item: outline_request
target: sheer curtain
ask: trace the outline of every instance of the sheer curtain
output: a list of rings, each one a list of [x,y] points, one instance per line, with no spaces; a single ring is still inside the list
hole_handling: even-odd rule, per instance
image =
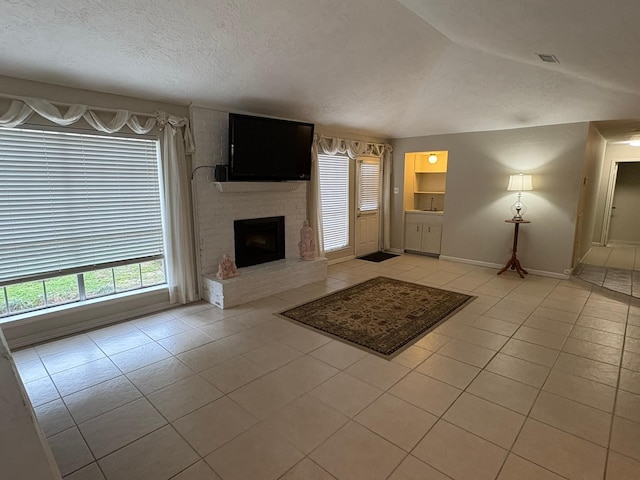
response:
[[[164,191],[163,204],[165,215],[167,280],[171,303],[187,303],[198,299],[195,265],[193,232],[189,201],[186,154],[192,154],[195,150],[187,119],[170,115],[165,112],[156,112],[152,114],[137,114],[124,110],[116,110],[110,121],[104,122],[97,113],[105,111],[83,105],[69,105],[64,114],[53,104],[44,99],[25,98],[13,99],[7,111],[0,116],[0,127],[14,128],[27,122],[34,113],[58,125],[70,126],[83,118],[93,129],[106,133],[116,133],[126,126],[136,134],[146,134],[157,127],[161,132],[161,151],[163,186]],[[143,124],[138,117],[146,117]]]
[[[310,223],[315,233],[319,256],[324,256],[323,241],[322,208],[319,174],[318,157],[319,153],[330,155],[344,154],[353,159],[362,156],[376,156],[381,158],[382,178],[382,213],[380,217],[380,231],[379,246],[383,249],[388,249],[390,245],[390,203],[392,148],[389,144],[382,144],[353,140],[315,135],[312,147],[312,180],[308,192],[308,204]]]

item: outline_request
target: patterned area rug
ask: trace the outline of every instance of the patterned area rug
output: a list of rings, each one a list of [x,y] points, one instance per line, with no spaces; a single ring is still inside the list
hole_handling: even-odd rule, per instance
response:
[[[280,313],[284,317],[298,322],[387,358],[391,358],[431,329],[475,298],[475,297],[463,294],[384,277],[377,277],[365,282],[328,295]]]

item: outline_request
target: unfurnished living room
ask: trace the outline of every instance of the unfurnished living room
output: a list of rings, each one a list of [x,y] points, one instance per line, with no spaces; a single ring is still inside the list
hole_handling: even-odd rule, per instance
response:
[[[638,62],[640,3],[635,0],[502,2],[495,0],[207,0],[194,1],[0,0],[0,478],[10,480],[635,480],[640,478],[640,69]]]

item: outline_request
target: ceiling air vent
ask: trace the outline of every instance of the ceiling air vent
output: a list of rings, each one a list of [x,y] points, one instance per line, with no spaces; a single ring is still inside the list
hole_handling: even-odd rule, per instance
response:
[[[543,62],[552,63],[559,63],[559,61],[555,55],[551,54],[537,54],[539,57]]]

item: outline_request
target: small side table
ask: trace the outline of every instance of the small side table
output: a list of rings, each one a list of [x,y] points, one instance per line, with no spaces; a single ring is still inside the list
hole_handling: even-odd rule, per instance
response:
[[[515,225],[514,237],[512,251],[512,255],[510,259],[507,263],[497,274],[498,276],[510,268],[516,271],[521,278],[525,278],[523,274],[528,274],[528,272],[522,268],[519,261],[517,257],[517,248],[519,229],[520,224],[524,224],[531,223],[531,221],[523,220],[505,220],[506,223],[511,223]]]

